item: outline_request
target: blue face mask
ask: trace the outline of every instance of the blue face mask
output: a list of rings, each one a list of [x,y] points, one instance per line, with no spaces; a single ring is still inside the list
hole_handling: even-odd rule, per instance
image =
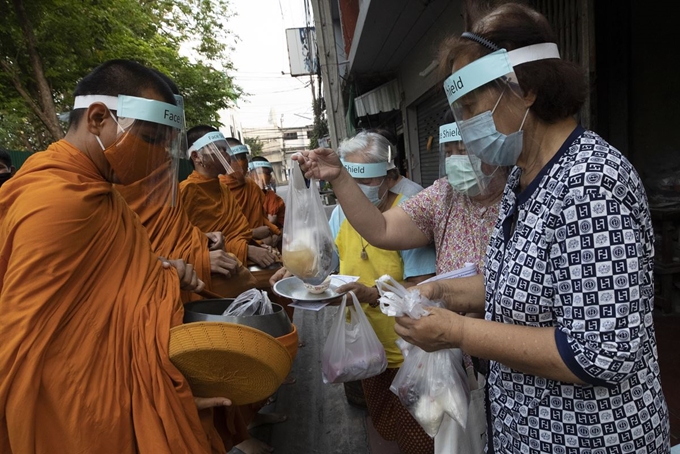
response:
[[[501,166],[512,166],[516,164],[523,147],[523,135],[522,128],[528,112],[528,107],[518,131],[508,135],[497,132],[493,118],[493,112],[500,101],[500,97],[493,111],[485,112],[469,119],[457,121],[460,133],[468,153],[478,157],[482,161],[490,165]]]
[[[380,188],[385,179],[382,180],[380,184],[376,186],[372,186],[363,184],[358,184],[359,187],[364,194],[373,204],[377,206],[382,200],[379,194]],[[382,198],[384,198],[388,191],[386,191]]]
[[[475,196],[480,193],[475,170],[468,156],[464,155],[453,155],[446,158],[445,163],[447,179],[452,188],[456,191],[471,196]],[[478,169],[480,173],[482,169]],[[477,160],[476,162],[481,162]]]

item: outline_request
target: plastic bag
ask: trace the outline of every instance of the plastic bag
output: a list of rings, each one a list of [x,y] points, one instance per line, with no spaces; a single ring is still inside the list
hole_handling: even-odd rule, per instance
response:
[[[282,261],[288,271],[302,280],[315,285],[321,282],[334,271],[334,264],[335,244],[321,200],[318,192],[316,180],[311,180],[308,188],[297,161],[292,161],[290,181],[286,203],[282,245]]]
[[[434,438],[438,432],[445,414],[456,420],[464,429],[466,425],[470,393],[466,372],[463,366],[462,353],[460,349],[447,349],[429,353],[400,339],[397,342],[405,359],[389,389],[398,396],[402,404],[420,424],[428,435]],[[432,301],[422,296],[417,289],[408,290],[387,274],[376,280],[376,286],[381,296],[379,300],[381,311],[388,316],[408,316],[415,319],[430,315],[426,307],[443,307],[440,303]]]
[[[363,311],[357,298],[353,292],[349,292],[353,300],[353,307],[349,307],[351,321],[348,323],[345,309],[346,305],[347,294],[345,294],[324,346],[322,358],[322,376],[324,383],[336,383],[360,380],[372,377],[384,372],[387,366],[387,360],[384,348]]]
[[[227,308],[222,315],[225,316],[241,316],[264,315],[273,313],[273,309],[272,304],[266,292],[255,289],[249,289],[239,295]]]
[[[460,349],[446,349],[428,353],[414,345],[409,352],[391,385],[390,390],[398,396],[402,404],[420,424],[428,435],[435,438],[445,414],[455,420],[465,429],[467,421],[467,416],[470,397],[470,393],[465,372],[463,368],[462,353]]]

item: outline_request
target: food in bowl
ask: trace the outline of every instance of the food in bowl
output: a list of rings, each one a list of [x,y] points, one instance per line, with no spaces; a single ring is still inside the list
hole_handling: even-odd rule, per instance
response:
[[[328,276],[322,283],[318,285],[314,285],[306,283],[304,283],[304,285],[308,292],[314,294],[319,294],[323,293],[329,288],[331,280],[331,276]]]

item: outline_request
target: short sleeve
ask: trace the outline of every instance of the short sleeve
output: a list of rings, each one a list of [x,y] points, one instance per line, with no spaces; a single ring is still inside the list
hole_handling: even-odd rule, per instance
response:
[[[399,206],[411,219],[419,230],[426,235],[431,242],[434,236],[435,222],[436,217],[434,212],[437,206],[443,204],[443,199],[440,194],[439,183],[437,180],[433,185],[428,187],[412,197],[401,202]]]
[[[436,274],[436,255],[434,245],[430,244],[430,245],[418,248],[400,251],[401,256],[404,264],[404,273],[403,278],[406,279],[412,277],[432,274]]]

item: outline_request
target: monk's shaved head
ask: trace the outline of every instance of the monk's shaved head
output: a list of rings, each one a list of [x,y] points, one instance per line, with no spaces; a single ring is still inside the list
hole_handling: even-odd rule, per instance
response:
[[[74,96],[91,95],[105,95],[112,96],[125,95],[142,97],[142,93],[148,90],[154,90],[165,102],[175,105],[176,102],[171,88],[165,80],[159,75],[157,71],[134,61],[121,59],[115,59],[106,62],[97,67],[80,81],[74,91]],[[85,108],[72,110],[69,119],[69,128],[76,127],[86,110]]]

